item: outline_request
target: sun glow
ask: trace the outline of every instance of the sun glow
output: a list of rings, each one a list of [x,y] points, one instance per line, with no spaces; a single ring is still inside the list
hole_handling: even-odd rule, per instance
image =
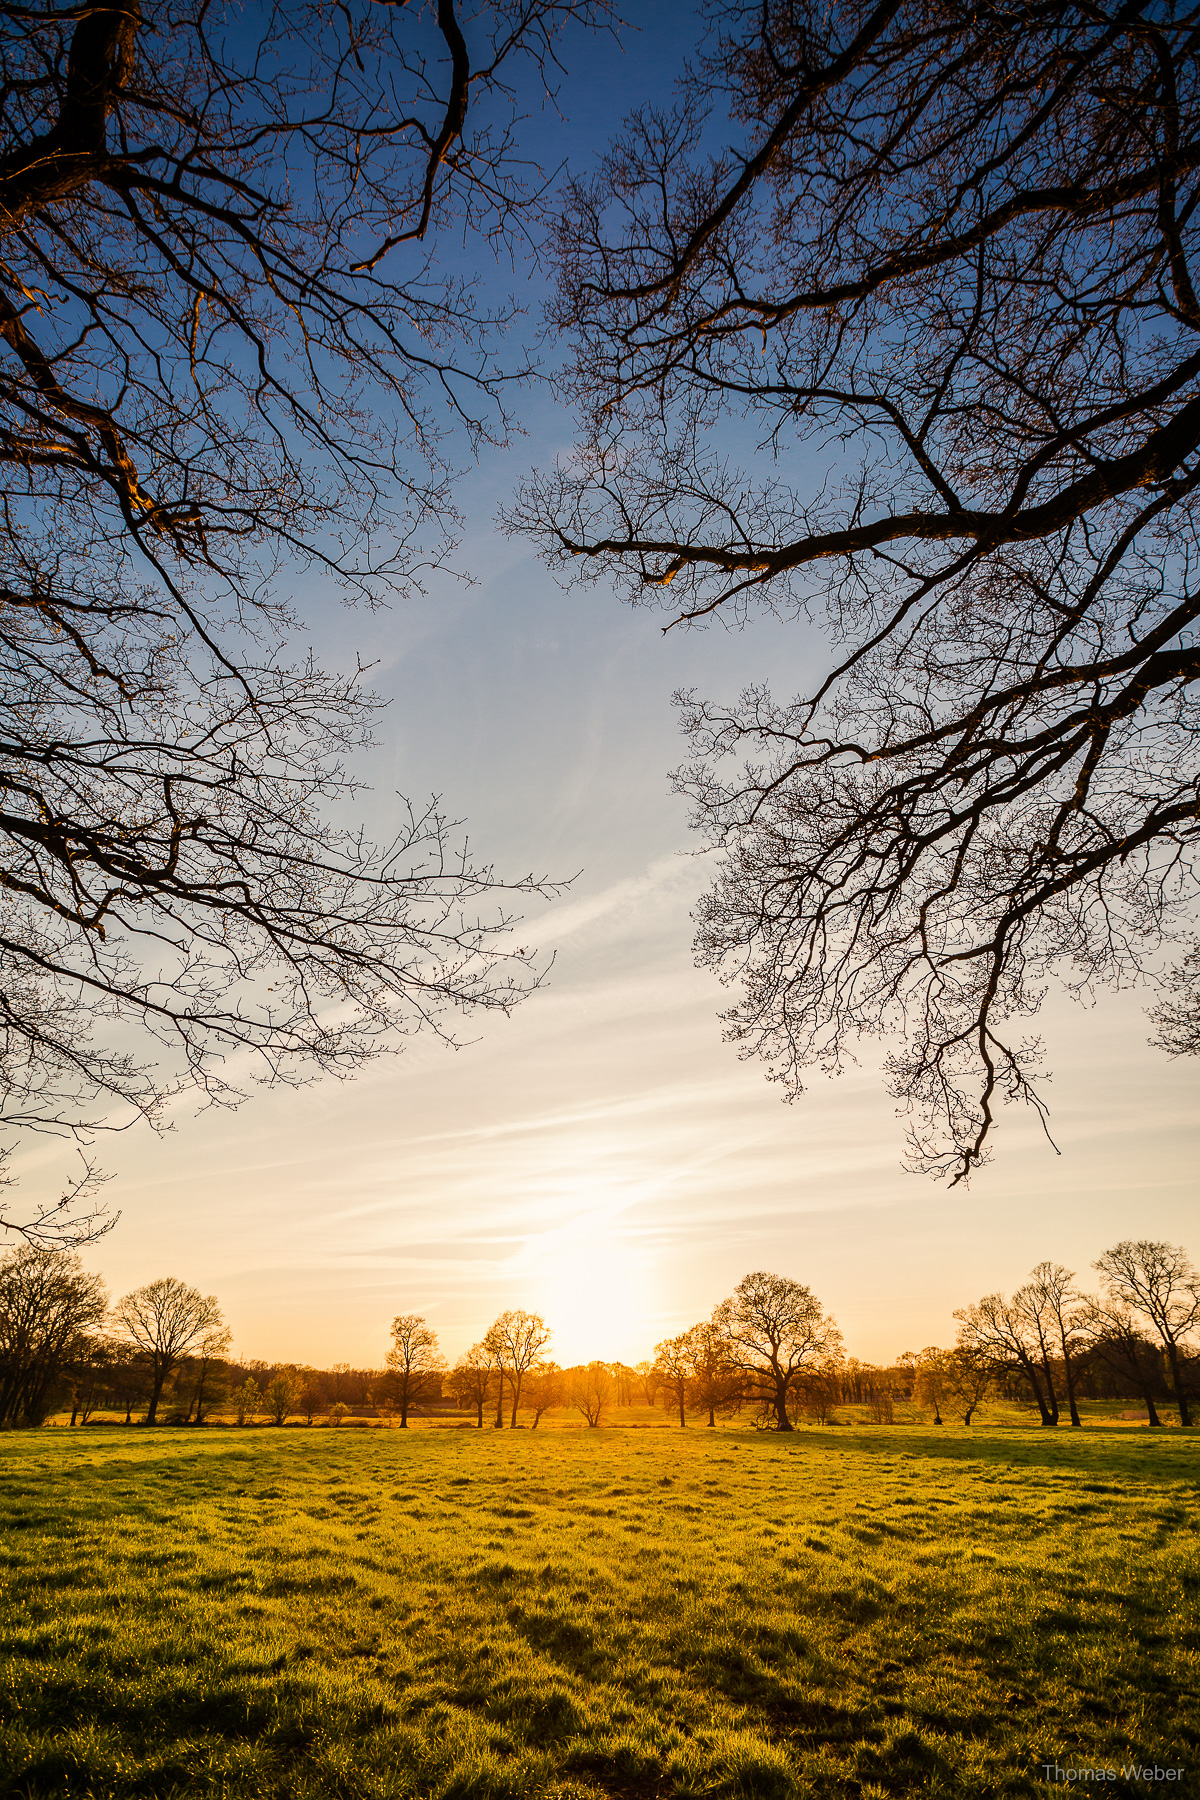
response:
[[[660,1305],[654,1250],[616,1216],[624,1207],[612,1204],[591,1207],[573,1220],[531,1241],[523,1258],[532,1305],[543,1314],[554,1333],[552,1356],[564,1366],[595,1358],[635,1361],[652,1354],[653,1344],[647,1340]]]

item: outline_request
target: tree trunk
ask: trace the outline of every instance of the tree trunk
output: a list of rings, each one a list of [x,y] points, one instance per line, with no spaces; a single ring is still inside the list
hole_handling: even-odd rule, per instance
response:
[[[482,1398],[477,1399],[477,1428],[483,1429],[483,1411],[484,1403]]]
[[[709,1414],[707,1423],[709,1428],[715,1428],[715,1411],[713,1405],[710,1404],[709,1409]]]
[[[79,1398],[78,1391],[74,1389],[72,1397],[72,1410],[69,1424],[72,1428],[76,1425],[76,1421],[79,1408]]]
[[[1081,1428],[1081,1422],[1076,1399],[1074,1371],[1069,1360],[1064,1353],[1064,1368],[1070,1417],[1072,1428]]]
[[[1140,1389],[1147,1412],[1148,1427],[1161,1429],[1161,1420],[1157,1412],[1149,1381],[1144,1372],[1140,1358],[1131,1345],[1128,1351],[1128,1360],[1136,1385]]]
[[[155,1372],[150,1403],[145,1423],[149,1426],[154,1425],[156,1421],[157,1409],[168,1371],[165,1365],[161,1370]]]
[[[1172,1341],[1168,1341],[1165,1345],[1170,1368],[1175,1401],[1178,1407],[1181,1427],[1190,1427],[1192,1424],[1186,1391],[1181,1377],[1177,1345]]]
[[[681,1385],[678,1395],[679,1417],[680,1427],[684,1428],[686,1425],[684,1391]]]
[[[1134,1342],[1119,1338],[1098,1346],[1103,1361],[1123,1379],[1131,1379],[1147,1410],[1147,1423],[1152,1428],[1161,1428],[1161,1420],[1156,1409],[1149,1381],[1144,1370]]]
[[[1043,1396],[1036,1367],[1030,1362],[1021,1364],[1022,1369],[1028,1380],[1040,1414],[1040,1422],[1043,1428],[1053,1428],[1057,1423],[1057,1412],[1052,1416]]]
[[[517,1425],[518,1411],[522,1381],[521,1371],[517,1370],[513,1382],[513,1401],[511,1414],[510,1427],[515,1429]]]

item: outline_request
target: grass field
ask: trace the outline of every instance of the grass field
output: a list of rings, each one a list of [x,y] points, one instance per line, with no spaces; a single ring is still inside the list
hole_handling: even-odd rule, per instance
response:
[[[514,1797],[862,1795],[1047,1793],[1041,1765],[1184,1768],[1169,1791],[1200,1794],[1200,1446],[1189,1434],[1091,1429],[1083,1433],[897,1428],[803,1429],[790,1438],[735,1429],[558,1431],[46,1430],[0,1438],[0,1516],[5,1579],[0,1698],[0,1793],[36,1800],[199,1795],[507,1800]],[[1128,1775],[1104,1783],[1108,1795],[1162,1791]]]

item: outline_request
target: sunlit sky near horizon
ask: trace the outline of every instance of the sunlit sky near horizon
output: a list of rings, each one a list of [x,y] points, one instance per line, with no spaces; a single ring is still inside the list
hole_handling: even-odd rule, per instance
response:
[[[508,453],[490,453],[460,491],[469,526],[458,559],[476,585],[438,577],[427,596],[373,617],[309,607],[314,644],[329,657],[374,659],[376,685],[392,699],[371,771],[374,817],[386,817],[389,792],[441,793],[483,856],[508,874],[580,875],[566,898],[531,910],[519,937],[556,953],[550,981],[511,1019],[479,1019],[458,1052],[421,1039],[354,1082],[256,1094],[237,1114],[176,1112],[173,1130],[158,1140],[139,1126],[101,1145],[120,1224],[85,1256],[117,1293],[168,1272],[219,1295],[243,1356],[378,1366],[394,1312],[423,1312],[453,1359],[508,1305],[536,1308],[550,1321],[557,1360],[651,1355],[655,1342],[706,1315],[748,1269],[770,1268],[808,1282],[839,1319],[850,1353],[876,1361],[953,1336],[952,1310],[1054,1258],[1080,1271],[1120,1236],[1168,1237],[1200,1252],[1196,1222],[1197,1064],[1171,1061],[1147,1046],[1146,994],[1100,994],[1089,1009],[1052,994],[1043,1018],[1057,1156],[1028,1111],[1002,1115],[993,1165],[953,1190],[902,1171],[903,1129],[877,1075],[878,1052],[833,1084],[818,1079],[793,1107],[720,1038],[718,985],[691,962],[689,910],[706,879],[666,775],[682,754],[669,697],[678,686],[727,697],[755,679],[789,692],[807,686],[827,656],[819,631],[778,620],[664,636],[661,616],[622,607],[606,588],[563,594],[526,545],[498,537],[491,521],[522,473],[570,448],[571,420],[544,388],[522,408],[528,435]],[[588,68],[588,87],[563,86],[567,123],[548,146],[581,161],[678,53],[685,8],[666,7],[627,52],[576,43],[568,66]]]

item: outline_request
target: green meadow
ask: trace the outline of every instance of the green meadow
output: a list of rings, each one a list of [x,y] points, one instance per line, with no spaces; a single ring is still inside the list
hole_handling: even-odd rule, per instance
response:
[[[740,1428],[670,1430],[40,1430],[0,1438],[4,1579],[0,1753],[4,1795],[104,1800],[127,1796],[435,1797],[439,1800],[686,1796],[1030,1794],[1050,1791],[1040,1765],[1124,1767],[1106,1793],[1200,1792],[1200,1449],[1188,1434],[1114,1429],[1051,1434],[983,1426],[977,1430],[854,1426],[773,1435]],[[1185,1768],[1173,1786],[1139,1781],[1133,1767]]]

